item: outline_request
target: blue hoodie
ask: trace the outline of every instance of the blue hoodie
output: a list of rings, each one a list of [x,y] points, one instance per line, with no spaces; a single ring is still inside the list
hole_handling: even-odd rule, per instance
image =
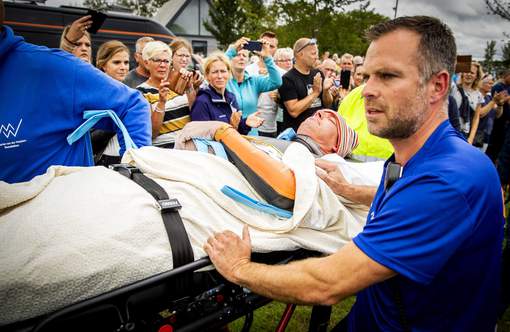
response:
[[[198,91],[196,99],[191,108],[191,121],[221,121],[229,124],[232,113],[239,110],[235,95],[225,90],[224,97],[221,95],[208,85],[204,88],[202,88]],[[246,119],[241,119],[238,130],[241,134],[245,135],[252,129],[246,123]]]
[[[83,122],[83,111],[88,110],[112,109],[124,123],[135,144],[139,147],[151,144],[150,108],[140,93],[109,77],[89,64],[66,52],[26,43],[22,37],[15,36],[11,28],[4,26],[0,31],[0,180],[11,183],[27,181],[38,175],[45,173],[50,165],[81,166],[89,166],[93,165],[90,137],[86,135],[70,146],[65,138]],[[121,148],[121,156],[125,149],[121,133],[117,131]]]

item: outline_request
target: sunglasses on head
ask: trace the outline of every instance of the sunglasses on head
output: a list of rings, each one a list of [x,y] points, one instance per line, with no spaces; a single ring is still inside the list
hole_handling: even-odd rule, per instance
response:
[[[315,38],[311,38],[310,40],[296,51],[296,53],[298,53],[308,46],[313,45],[317,45],[317,39]]]

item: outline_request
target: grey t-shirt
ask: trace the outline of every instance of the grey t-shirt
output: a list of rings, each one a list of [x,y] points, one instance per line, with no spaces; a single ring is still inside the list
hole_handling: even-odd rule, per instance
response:
[[[135,69],[134,69],[130,71],[126,77],[123,82],[125,84],[131,88],[135,88],[139,85],[148,80],[148,77],[143,76],[137,73]]]

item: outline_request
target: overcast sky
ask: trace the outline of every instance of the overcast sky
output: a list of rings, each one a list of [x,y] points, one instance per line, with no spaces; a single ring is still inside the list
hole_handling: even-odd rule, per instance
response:
[[[503,31],[510,35],[510,21],[504,20],[498,16],[487,14],[488,10],[484,0],[399,0],[397,16],[412,15],[427,15],[439,18],[451,27],[457,41],[458,54],[467,55],[473,55],[473,59],[483,59],[486,42],[490,40],[496,40],[496,58],[501,58],[501,48],[504,42],[509,39],[503,35]],[[395,0],[371,0],[371,6],[375,11],[391,18],[394,18],[394,12]],[[47,0],[46,5],[74,4],[81,3],[83,0]]]
[[[500,58],[501,54],[501,48],[504,41],[508,41],[508,37],[503,36],[503,31],[510,35],[510,21],[504,20],[498,16],[487,14],[488,10],[484,0],[459,0],[455,1],[441,0],[398,0],[397,16],[414,15],[426,15],[436,17],[446,23],[453,31],[457,42],[458,54],[473,55],[473,59],[483,59],[486,42],[490,40],[496,40],[496,58]],[[395,0],[371,0],[371,6],[375,11],[393,19],[394,15]]]

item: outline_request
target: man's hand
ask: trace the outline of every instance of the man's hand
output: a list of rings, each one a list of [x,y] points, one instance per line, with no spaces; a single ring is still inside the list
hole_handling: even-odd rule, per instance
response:
[[[331,78],[326,78],[324,81],[323,86],[323,90],[326,91],[330,89],[334,84],[334,80]]]
[[[71,24],[70,28],[67,32],[65,37],[71,42],[75,43],[76,42],[83,36],[85,32],[92,24],[92,17],[89,15],[80,18],[76,20]]]
[[[258,116],[260,112],[255,112],[247,117],[246,122],[247,125],[253,128],[258,128],[264,121],[264,119]]]
[[[208,239],[203,248],[209,256],[218,272],[228,280],[234,283],[238,282],[237,274],[240,268],[250,262],[251,250],[251,241],[247,224],[243,229],[242,239],[231,231],[227,231],[220,233],[216,233]]]
[[[320,73],[317,73],[314,77],[313,81],[313,85],[312,88],[314,93],[318,95],[317,96],[321,93],[322,89],[322,78]]]
[[[332,189],[335,194],[343,196],[345,187],[349,184],[341,172],[338,166],[334,163],[319,159],[315,160],[316,170],[316,174]]]

